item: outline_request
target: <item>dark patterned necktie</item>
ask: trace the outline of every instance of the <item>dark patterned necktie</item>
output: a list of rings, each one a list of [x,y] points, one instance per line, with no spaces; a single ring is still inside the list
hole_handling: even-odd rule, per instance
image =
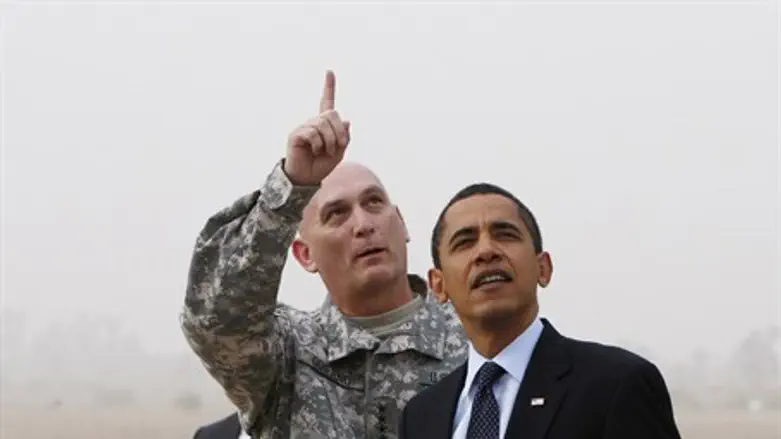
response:
[[[475,377],[474,384],[477,390],[472,408],[470,421],[467,432],[467,439],[500,439],[500,408],[492,390],[493,383],[506,372],[499,364],[491,362],[486,362],[479,370]]]

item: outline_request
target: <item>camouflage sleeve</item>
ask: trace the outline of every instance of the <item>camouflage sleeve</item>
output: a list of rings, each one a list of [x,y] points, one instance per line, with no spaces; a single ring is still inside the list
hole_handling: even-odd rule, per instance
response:
[[[211,376],[223,387],[227,395],[240,411],[242,422],[246,428],[267,416],[273,417],[280,397],[274,389],[290,372],[286,365],[293,364],[289,322],[277,305],[278,289],[289,249],[299,226],[304,208],[318,187],[294,187],[285,174],[280,161],[267,179],[263,188],[241,198],[209,219],[197,238],[191,262],[184,306],[180,321],[187,342],[198,356]]]

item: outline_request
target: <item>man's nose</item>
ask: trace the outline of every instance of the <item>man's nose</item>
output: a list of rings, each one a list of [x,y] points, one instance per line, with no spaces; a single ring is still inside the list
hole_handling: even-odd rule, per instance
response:
[[[355,223],[354,230],[356,237],[363,237],[371,235],[375,231],[375,227],[373,219],[370,214],[369,214],[362,209],[357,209],[354,215],[354,219]]]
[[[493,262],[499,259],[499,253],[494,244],[493,240],[487,237],[480,239],[477,245],[476,252],[476,262],[481,263],[488,263]]]

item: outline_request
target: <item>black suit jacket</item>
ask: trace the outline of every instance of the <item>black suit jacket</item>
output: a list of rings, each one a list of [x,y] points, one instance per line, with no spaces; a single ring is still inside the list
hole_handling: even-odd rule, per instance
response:
[[[544,328],[533,353],[517,395],[504,439],[681,439],[675,422],[669,393],[661,374],[655,365],[643,358],[624,349],[571,339],[560,335],[547,320],[543,319]],[[399,439],[450,439],[453,432],[453,421],[458,399],[465,381],[466,363],[436,384],[420,392],[406,405],[399,422]],[[544,397],[544,403],[532,405],[531,400]]]
[[[193,438],[194,439],[238,439],[241,429],[237,413],[234,414],[213,423],[201,427],[197,429]]]

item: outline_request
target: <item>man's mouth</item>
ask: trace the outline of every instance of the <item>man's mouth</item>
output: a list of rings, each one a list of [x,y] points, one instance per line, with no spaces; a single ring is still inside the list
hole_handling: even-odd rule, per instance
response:
[[[477,276],[472,283],[472,288],[475,289],[485,285],[491,284],[504,283],[512,281],[512,276],[506,271],[499,269],[486,271]]]
[[[371,247],[361,251],[356,255],[356,259],[375,255],[381,253],[385,251],[385,247]]]

